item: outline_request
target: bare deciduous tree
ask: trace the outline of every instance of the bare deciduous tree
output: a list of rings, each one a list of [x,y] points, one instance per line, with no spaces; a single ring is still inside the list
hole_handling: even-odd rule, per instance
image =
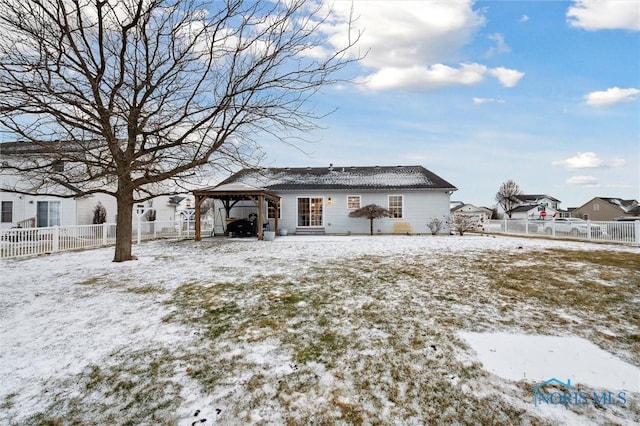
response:
[[[373,235],[373,223],[374,219],[386,217],[390,217],[392,214],[389,210],[375,204],[371,204],[355,210],[349,213],[349,217],[356,218],[366,218],[370,220],[370,235]]]
[[[495,199],[498,203],[503,209],[510,219],[514,209],[520,201],[516,197],[522,193],[522,192],[517,184],[512,180],[508,180],[501,185],[496,195]]]
[[[471,215],[463,213],[456,213],[452,215],[451,222],[451,226],[454,231],[460,233],[458,234],[462,236],[466,232],[472,230],[477,225],[477,220]]]
[[[0,0],[0,125],[17,139],[37,147],[38,155],[10,165],[21,177],[22,186],[3,189],[30,194],[45,194],[55,183],[76,189],[74,196],[103,192],[117,198],[117,231],[114,261],[131,260],[132,211],[134,204],[182,188],[205,170],[226,170],[236,164],[255,166],[261,151],[257,139],[268,136],[291,144],[291,138],[313,129],[320,114],[311,109],[308,99],[322,88],[339,81],[338,72],[352,60],[345,54],[358,38],[346,33],[343,47],[335,48],[327,44],[321,29],[329,14],[321,5],[303,0],[272,2],[232,0],[220,1],[188,0]],[[65,164],[64,172],[59,169],[51,180],[54,164]]]

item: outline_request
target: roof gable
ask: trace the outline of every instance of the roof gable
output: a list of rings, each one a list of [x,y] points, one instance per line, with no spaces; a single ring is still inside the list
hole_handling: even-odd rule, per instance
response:
[[[456,187],[430,171],[421,166],[399,166],[387,167],[375,166],[373,167],[336,167],[278,168],[244,169],[222,182],[216,188],[238,184],[274,191],[303,190],[386,190],[409,189],[456,190]]]
[[[517,199],[524,203],[534,203],[539,201],[540,200],[545,198],[552,201],[560,203],[560,200],[557,199],[551,196],[544,194],[520,194],[515,196]]]

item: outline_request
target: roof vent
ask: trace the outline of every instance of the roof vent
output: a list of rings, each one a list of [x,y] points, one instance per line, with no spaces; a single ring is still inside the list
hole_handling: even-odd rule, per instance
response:
[[[333,163],[330,163],[329,168],[330,171],[334,170],[333,169]]]

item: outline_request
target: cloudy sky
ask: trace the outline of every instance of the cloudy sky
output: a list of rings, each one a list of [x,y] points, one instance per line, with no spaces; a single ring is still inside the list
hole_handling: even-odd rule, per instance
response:
[[[517,182],[525,194],[545,193],[560,199],[564,208],[578,206],[597,196],[640,199],[640,7],[637,0],[517,1],[356,1],[352,7],[347,1],[332,4],[337,18],[353,15],[362,34],[358,47],[367,56],[345,72],[358,84],[336,86],[314,99],[318,111],[339,109],[321,122],[323,128],[308,137],[315,142],[301,145],[306,154],[282,144],[269,145],[265,166],[423,165],[460,188],[451,198],[479,205],[493,205],[498,186],[508,178]],[[321,29],[333,41],[344,40],[344,26],[335,18]]]

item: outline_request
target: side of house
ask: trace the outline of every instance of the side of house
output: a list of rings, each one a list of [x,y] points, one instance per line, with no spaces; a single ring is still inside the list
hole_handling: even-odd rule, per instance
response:
[[[266,191],[271,199],[279,201],[279,210],[271,200],[264,207],[267,211],[262,215],[272,231],[276,229],[276,213],[278,217],[277,227],[298,234],[368,234],[370,229],[369,220],[349,217],[350,212],[370,204],[382,206],[392,212],[392,217],[376,219],[374,223],[374,233],[385,234],[428,233],[427,223],[433,219],[448,220],[450,196],[457,188],[421,166],[369,167],[335,167],[321,168],[287,168],[245,169],[235,174],[215,187],[197,191],[199,197],[210,197],[218,200],[216,204],[216,232],[220,231],[221,218],[225,221],[247,218],[249,214],[257,212],[257,203],[250,197],[259,197],[262,191]],[[229,208],[224,208],[224,198]],[[448,229],[442,229],[442,233],[448,233]]]
[[[105,207],[107,215],[106,221],[112,223],[116,221],[116,199],[111,195],[103,193],[93,193],[85,196],[82,191],[70,184],[64,182],[64,173],[77,173],[72,164],[68,163],[51,161],[52,151],[40,149],[28,142],[1,143],[2,165],[0,172],[0,209],[0,229],[7,229],[15,227],[40,227],[86,225],[92,224],[95,206],[100,203]],[[143,208],[153,208],[156,212],[156,220],[167,221],[174,221],[178,219],[176,210],[181,208],[180,204],[187,196],[178,197],[166,195],[157,197],[139,204]],[[20,166],[26,164],[30,166],[42,164],[42,170],[47,170],[46,176],[37,179],[20,171]],[[69,143],[59,143],[60,149],[71,149]],[[35,193],[41,195],[29,195]]]
[[[626,216],[633,216],[636,208],[638,208],[638,202],[635,200],[625,200],[617,198],[600,197],[596,197],[576,209],[572,213],[572,217],[588,220],[601,221],[611,221],[619,217]]]
[[[388,234],[397,233],[428,233],[427,223],[434,218],[448,218],[449,195],[444,192],[409,191],[405,190],[386,191],[356,190],[345,191],[330,190],[322,191],[294,191],[280,192],[281,200],[281,213],[279,226],[298,233],[304,232],[305,230],[331,234],[368,234],[370,225],[367,219],[349,217],[349,213],[361,207],[371,204],[379,205],[391,211],[394,217],[374,219],[374,233]],[[274,219],[269,217],[270,225],[273,226]]]

